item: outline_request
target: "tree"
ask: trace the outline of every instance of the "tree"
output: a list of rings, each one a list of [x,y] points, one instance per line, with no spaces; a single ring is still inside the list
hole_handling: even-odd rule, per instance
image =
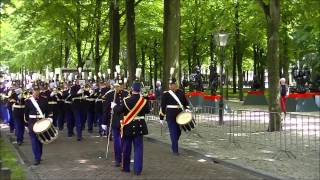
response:
[[[137,66],[136,53],[136,46],[135,27],[135,19],[134,4],[134,0],[126,0],[126,20],[127,44],[127,51],[128,67],[129,73],[128,82],[129,84],[135,80],[135,74]]]
[[[267,46],[267,65],[268,69],[269,91],[269,110],[270,114],[269,127],[269,131],[279,131],[281,128],[279,99],[279,37],[280,15],[280,0],[272,0],[267,4],[262,0],[257,0],[257,1],[263,10],[266,18],[267,26],[267,37],[268,41]]]
[[[110,3],[110,15],[109,19],[110,23],[109,28],[109,34],[111,41],[110,39],[109,50],[109,66],[111,70],[111,72],[115,72],[115,66],[119,64],[119,60],[120,42],[120,24],[119,9],[119,5],[117,0],[111,0]],[[111,77],[113,77],[113,73],[111,73]]]
[[[164,0],[164,34],[164,52],[163,73],[163,86],[164,90],[168,89],[167,85],[168,85],[169,80],[170,76],[170,68],[172,67],[176,68],[173,76],[177,76],[176,72],[178,71],[179,65],[180,41],[180,0]],[[179,81],[176,83],[180,84]]]

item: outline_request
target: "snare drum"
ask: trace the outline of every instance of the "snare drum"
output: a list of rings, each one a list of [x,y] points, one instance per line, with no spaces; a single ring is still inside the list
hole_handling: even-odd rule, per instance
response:
[[[52,142],[56,139],[57,139],[58,135],[58,130],[54,127],[52,123],[52,119],[50,118],[44,118],[39,120],[34,124],[33,129],[33,130],[37,136],[39,140],[40,141],[44,144],[48,144]]]
[[[176,121],[184,131],[191,131],[194,127],[195,129],[196,122],[194,120],[193,116],[191,112],[181,112],[181,114],[180,112],[176,118]]]

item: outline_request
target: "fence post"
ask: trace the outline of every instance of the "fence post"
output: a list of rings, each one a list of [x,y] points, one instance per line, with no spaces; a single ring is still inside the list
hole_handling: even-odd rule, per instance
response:
[[[11,170],[8,168],[4,168],[6,167],[2,168],[1,169],[0,176],[1,178],[0,179],[3,180],[10,180],[11,178]]]

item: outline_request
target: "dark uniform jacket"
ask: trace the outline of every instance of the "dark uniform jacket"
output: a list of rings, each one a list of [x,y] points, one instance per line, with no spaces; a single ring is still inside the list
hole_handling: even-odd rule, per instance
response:
[[[166,120],[175,120],[176,116],[183,110],[180,108],[167,108],[168,105],[179,105],[178,103],[172,96],[168,91],[165,91],[162,96],[160,114],[160,119],[164,119],[165,114],[167,116]],[[184,109],[187,109],[189,104],[187,100],[183,91],[179,89],[178,89],[174,92],[179,99],[181,103],[184,107]]]
[[[28,117],[31,115],[40,115],[36,108],[31,101],[30,98],[28,98],[25,103],[25,109],[26,119],[28,123],[28,127],[29,131],[33,131],[33,128],[34,124],[37,120],[38,119]],[[41,96],[40,95],[38,99],[35,99],[37,102],[43,114],[47,117],[48,113],[48,104],[47,99]]]
[[[99,113],[99,114],[103,113],[103,102],[106,100],[102,97],[108,92],[109,89],[106,87],[102,87],[104,88],[99,89],[97,93],[98,96],[96,100],[95,107],[95,113]]]
[[[106,102],[105,115],[107,118],[105,119],[103,124],[107,124],[109,122],[112,115],[111,106],[111,102],[113,102],[114,96],[115,91],[113,90],[110,90],[106,96]],[[118,105],[123,105],[123,99],[127,97],[129,93],[127,92],[129,91],[121,90],[116,94],[115,103]],[[112,118],[112,127],[115,128],[120,128],[120,120],[124,119],[123,118],[123,116],[120,112],[120,114],[114,114]]]
[[[146,123],[144,118],[145,114],[149,113],[150,111],[149,104],[148,100],[147,102],[137,115],[135,119],[134,119],[128,124],[123,127],[123,136],[125,137],[127,136],[144,135],[148,134],[148,131]],[[115,116],[119,116],[121,114],[126,115],[131,111],[138,101],[141,95],[139,94],[134,94],[129,97],[125,98],[123,103],[114,107],[114,112]]]
[[[13,118],[16,119],[23,121],[24,121],[25,109],[25,98],[23,94],[19,94],[21,95],[17,95],[13,98],[15,98],[15,103],[13,105]]]

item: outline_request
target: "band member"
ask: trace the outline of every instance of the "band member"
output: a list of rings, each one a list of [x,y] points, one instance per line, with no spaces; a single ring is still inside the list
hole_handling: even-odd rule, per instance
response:
[[[122,120],[122,114],[120,113],[116,114],[112,114],[112,103],[120,105],[123,104],[123,99],[128,96],[128,92],[124,90],[123,89],[123,85],[121,79],[120,82],[115,83],[114,85],[114,89],[113,91],[109,91],[106,97],[107,104],[110,104],[106,108],[108,112],[107,117],[104,121],[102,125],[103,130],[107,130],[108,122],[112,121],[111,126],[114,144],[115,165],[115,166],[119,167],[121,163],[121,156],[122,152],[121,147],[120,124],[120,120]]]
[[[15,125],[15,133],[18,146],[19,145],[23,144],[25,127],[26,123],[24,119],[25,119],[25,96],[28,94],[24,94],[24,93],[21,88],[17,89],[16,88],[15,92],[17,95],[15,98],[15,102],[13,105],[13,118]]]
[[[93,132],[93,127],[95,116],[95,101],[97,97],[97,93],[95,91],[94,87],[91,87],[90,90],[87,91],[87,89],[85,92],[88,96],[86,100],[87,102],[87,118],[88,132],[91,133]]]
[[[33,130],[33,127],[36,121],[40,119],[44,118],[44,115],[47,114],[48,109],[47,105],[47,101],[44,97],[40,96],[40,91],[38,87],[34,87],[33,92],[31,97],[26,100],[25,109],[26,117],[28,124],[28,128],[31,141],[32,149],[34,156],[34,165],[39,165],[41,160],[42,154],[42,149],[43,145],[39,140]]]
[[[51,93],[50,94],[48,97],[48,105],[50,113],[49,116],[50,117],[53,119],[53,124],[56,128],[58,124],[59,111],[58,113],[59,109],[58,102],[58,93],[56,89],[51,89],[46,91]]]
[[[62,98],[64,101],[64,115],[66,120],[67,126],[68,137],[72,137],[74,135],[74,131],[73,131],[75,124],[75,120],[73,115],[72,106],[72,100],[70,92],[70,85],[67,83],[64,84],[64,89],[62,93]]]
[[[99,85],[100,88],[98,92],[98,98],[96,99],[95,108],[96,121],[98,122],[99,128],[99,132],[100,136],[106,135],[106,129],[102,129],[102,125],[104,120],[103,119],[103,111],[102,106],[103,108],[103,102],[105,101],[104,96],[110,89],[108,88],[104,82],[100,82]]]
[[[82,132],[83,124],[85,116],[85,114],[82,110],[84,109],[82,107],[84,99],[83,98],[83,92],[85,92],[81,88],[79,84],[79,83],[78,79],[73,86],[72,86],[70,91],[72,100],[72,109],[75,120],[75,123],[77,135],[77,141],[81,141],[82,139]]]
[[[8,102],[7,95],[7,94],[9,90],[6,86],[6,82],[2,82],[0,86],[0,112],[1,118],[5,124],[8,124],[9,122],[9,114],[7,106],[7,100]]]
[[[13,105],[16,101],[17,95],[15,91],[14,90],[16,89],[16,85],[14,83],[13,86],[11,86],[7,94],[8,100],[7,104],[7,108],[9,113],[9,124],[10,132],[13,133],[15,128],[15,126],[13,116],[13,110],[12,112],[13,107],[12,107]]]
[[[178,89],[175,78],[172,78],[169,82],[169,90],[164,92],[162,96],[161,102],[160,115],[160,123],[163,124],[163,120],[165,115],[168,126],[170,134],[171,144],[171,148],[174,155],[179,155],[178,144],[179,139],[181,134],[181,131],[179,126],[176,121],[176,118],[179,113],[183,111],[176,99],[171,95],[169,91],[174,93],[175,95],[184,107],[186,110],[188,107],[188,102],[182,90]]]
[[[57,106],[57,111],[56,109],[57,117],[57,123],[59,130],[63,130],[64,126],[64,114],[65,112],[63,106],[64,108],[64,100],[62,96],[62,94],[61,87],[59,87],[55,90],[56,92],[55,96],[56,98],[58,103]]]
[[[111,108],[114,108],[114,113],[118,116],[124,113],[124,118],[121,124],[121,131],[123,139],[123,152],[122,167],[124,172],[130,172],[130,164],[132,143],[134,147],[134,171],[135,175],[140,175],[142,171],[143,165],[143,135],[148,134],[147,126],[145,120],[145,114],[150,112],[149,106],[146,99],[140,94],[141,85],[138,81],[132,84],[132,95],[124,99],[123,103],[116,105],[116,103],[111,103]]]

